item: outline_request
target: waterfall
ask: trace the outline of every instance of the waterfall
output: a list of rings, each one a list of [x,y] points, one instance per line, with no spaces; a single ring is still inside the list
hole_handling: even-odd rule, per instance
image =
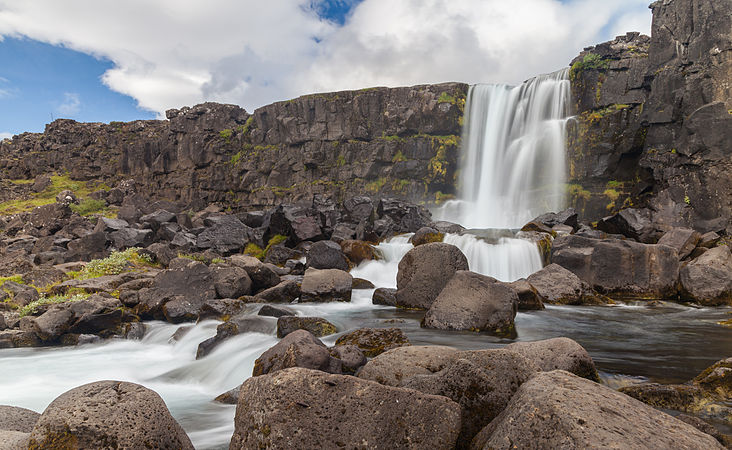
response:
[[[467,99],[462,145],[460,200],[448,202],[441,215],[470,228],[518,228],[543,212],[564,210],[566,172],[565,127],[570,111],[570,85],[567,69],[555,73],[536,77],[516,87],[501,85],[476,85],[471,87]]]

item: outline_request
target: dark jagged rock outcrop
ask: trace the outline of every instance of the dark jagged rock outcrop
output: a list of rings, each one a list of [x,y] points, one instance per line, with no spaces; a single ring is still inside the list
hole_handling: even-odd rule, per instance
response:
[[[728,81],[732,76],[732,7],[729,2],[710,0],[665,0],[652,3],[653,17],[652,38],[633,33],[585,50],[573,63],[570,75],[577,116],[569,128],[570,183],[569,192],[573,203],[586,219],[595,220],[624,206],[646,205],[651,208],[653,221],[666,227],[688,226],[703,232],[729,229],[732,215],[732,179],[729,175],[732,164],[729,147],[732,137],[732,90]]]
[[[49,172],[68,172],[73,179],[84,180],[97,179],[111,185],[120,179],[135,178],[138,191],[156,199],[173,200],[196,206],[217,202],[236,207],[270,206],[283,201],[299,201],[321,192],[343,198],[357,194],[375,195],[386,193],[419,200],[453,193],[458,146],[467,85],[456,83],[400,88],[375,88],[353,91],[311,95],[262,107],[250,114],[237,106],[208,103],[166,112],[168,120],[101,123],[80,123],[62,118],[48,125],[44,133],[25,133],[0,143],[0,171],[2,178],[30,180]],[[112,202],[120,202],[120,191],[108,193]],[[6,191],[0,199],[19,195]],[[8,191],[18,191],[15,186],[7,186]]]

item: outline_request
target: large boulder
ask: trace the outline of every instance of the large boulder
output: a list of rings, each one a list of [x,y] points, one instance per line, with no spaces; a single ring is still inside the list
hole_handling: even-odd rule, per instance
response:
[[[235,429],[229,449],[260,448],[282,449],[309,448],[360,448],[453,449],[460,427],[460,408],[456,403],[444,397],[424,394],[410,389],[390,387],[348,376],[327,374],[306,369],[296,368],[281,371],[271,375],[247,379],[241,387],[235,422]]]
[[[41,415],[34,411],[28,409],[12,406],[0,405],[0,430],[7,431],[13,431],[25,433],[30,433]]]
[[[537,364],[541,371],[564,370],[584,378],[599,382],[599,377],[593,360],[584,348],[574,340],[564,337],[559,337],[545,340],[529,342],[518,342],[507,345],[505,349],[519,354]]]
[[[251,289],[252,283],[247,272],[243,268],[235,266],[229,266],[217,264],[212,264],[209,268],[213,273],[215,291],[219,298],[237,298],[251,293]]]
[[[398,328],[387,328],[383,329],[369,328],[361,328],[340,336],[336,342],[336,345],[353,345],[362,350],[365,356],[370,357],[374,357],[388,350],[399,347],[410,345],[409,340],[402,330]]]
[[[253,373],[255,377],[291,367],[300,367],[319,370],[331,373],[341,373],[342,364],[340,360],[332,356],[325,345],[308,331],[304,330],[297,330],[290,333],[274,346],[267,350],[255,361]]]
[[[521,384],[528,380],[536,371],[536,367],[531,364],[524,358],[514,353],[504,350],[485,350],[472,352],[460,352],[458,359],[439,372],[429,375],[417,375],[405,381],[401,386],[429,394],[444,396],[460,404],[462,420],[461,430],[457,443],[458,449],[468,449],[474,436],[504,409]]]
[[[707,251],[702,255],[685,265],[680,271],[680,280],[682,296],[706,306],[732,305],[732,253],[727,245],[721,245]]]
[[[281,280],[279,275],[275,272],[273,268],[263,263],[258,259],[251,256],[243,255],[235,255],[228,258],[231,264],[242,268],[246,271],[252,282],[252,291],[256,292],[273,287],[279,284]]]
[[[466,330],[489,333],[504,336],[515,336],[514,319],[517,313],[518,301],[518,296],[515,290],[493,278],[468,271],[457,271],[434,301],[425,315],[422,326],[428,328],[447,330]]]
[[[599,301],[588,284],[581,280],[577,275],[557,264],[550,264],[539,271],[529,276],[527,280],[530,285],[534,288],[543,301],[547,303],[576,305],[585,304],[595,304]]]
[[[301,293],[300,300],[303,302],[327,302],[338,301],[349,302],[351,298],[353,278],[349,273],[338,269],[320,269],[308,268],[305,273],[303,279],[300,289]]]
[[[457,270],[468,270],[468,261],[464,254],[455,246],[443,243],[427,243],[412,249],[403,257],[398,266],[396,302],[399,307],[414,309],[428,309]]]
[[[561,370],[538,373],[520,387],[503,412],[476,436],[472,444],[472,449],[557,448],[660,448],[719,449],[723,448],[715,439],[693,427],[621,393]]]
[[[689,228],[673,228],[662,236],[658,241],[658,245],[665,245],[676,249],[680,260],[682,260],[689,256],[696,247],[701,238],[701,234]]]
[[[337,269],[345,271],[349,271],[349,265],[347,259],[338,243],[331,241],[320,241],[312,244],[307,253],[307,266],[317,269]]]
[[[574,235],[557,237],[552,250],[552,262],[571,271],[600,293],[613,297],[634,299],[667,298],[676,296],[679,271],[679,260],[676,249],[663,245],[650,245],[627,240],[608,239],[604,240],[593,239]]]
[[[253,229],[243,224],[236,216],[230,215],[208,217],[204,221],[207,228],[197,236],[196,245],[199,249],[211,249],[222,255],[227,255],[242,251],[248,243],[256,240]]]
[[[358,377],[391,386],[399,386],[405,381],[417,375],[429,375],[441,371],[458,359],[458,350],[452,347],[432,346],[413,346],[399,347],[386,351],[371,360],[360,370]]]
[[[185,432],[170,414],[162,398],[153,391],[137,384],[117,381],[100,381],[75,388],[56,398],[45,410],[35,425],[31,434],[29,448],[33,449],[48,448],[159,448],[193,449],[191,442]]]
[[[261,291],[254,296],[259,301],[274,303],[290,303],[299,297],[301,292],[300,289],[300,284],[294,280],[285,280],[274,286]]]

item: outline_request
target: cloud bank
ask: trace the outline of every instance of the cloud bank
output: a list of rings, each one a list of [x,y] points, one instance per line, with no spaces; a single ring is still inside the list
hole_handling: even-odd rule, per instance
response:
[[[649,34],[651,17],[647,0],[439,0],[365,0],[354,7],[342,25],[318,16],[324,1],[302,0],[283,0],[264,2],[253,0],[128,0],[124,2],[101,2],[97,0],[42,0],[28,1],[0,0],[0,36],[26,37],[112,60],[115,66],[104,74],[102,80],[112,90],[134,97],[140,107],[158,112],[208,100],[239,104],[250,110],[271,102],[313,92],[381,86],[395,86],[448,81],[518,83],[529,77],[563,68],[584,47],[632,30]]]

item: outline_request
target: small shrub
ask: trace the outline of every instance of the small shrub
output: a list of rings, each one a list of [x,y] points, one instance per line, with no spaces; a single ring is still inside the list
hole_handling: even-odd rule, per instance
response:
[[[120,252],[113,252],[109,257],[102,259],[96,259],[91,261],[80,271],[74,274],[73,278],[80,279],[87,279],[100,277],[106,275],[116,275],[140,266],[152,266],[153,262],[148,255],[138,253],[140,248],[133,247]]]
[[[255,258],[260,259],[260,260],[264,258],[265,254],[263,249],[257,245],[253,243],[248,243],[244,250],[244,254],[255,257]]]
[[[394,163],[399,162],[403,162],[407,161],[407,159],[404,155],[401,150],[398,150],[394,157],[392,158],[392,162]]]
[[[19,311],[20,318],[30,314],[34,314],[37,312],[38,308],[44,305],[75,302],[84,300],[91,295],[87,293],[78,293],[70,295],[58,295],[50,297],[42,297],[21,308]]]
[[[78,204],[71,204],[70,207],[72,211],[80,215],[85,216],[95,213],[103,212],[106,208],[106,202],[103,200],[98,200],[90,198],[85,198]]]
[[[223,139],[228,143],[229,143],[233,134],[233,130],[231,129],[224,129],[219,132],[219,136]]]

